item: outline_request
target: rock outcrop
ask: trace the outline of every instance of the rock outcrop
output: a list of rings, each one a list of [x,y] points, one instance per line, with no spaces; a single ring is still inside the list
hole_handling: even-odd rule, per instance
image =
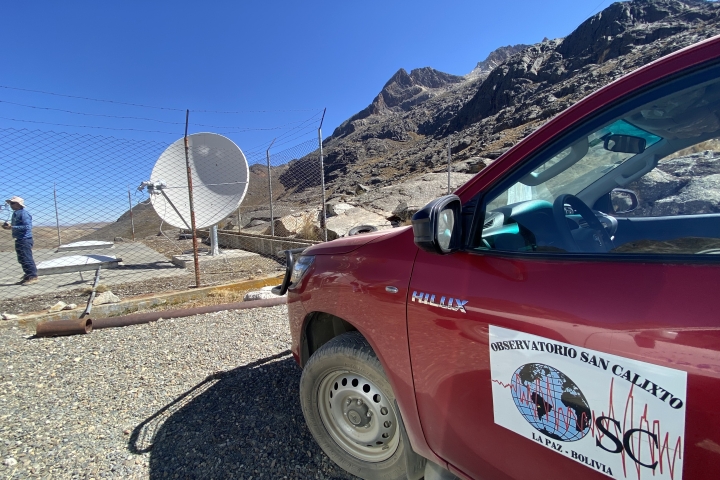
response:
[[[627,187],[638,194],[639,207],[628,216],[657,216],[720,213],[720,155],[711,149],[667,159],[661,160],[656,168]],[[713,145],[716,150],[720,150],[720,141]]]
[[[372,115],[382,115],[397,112],[409,111],[413,107],[422,103],[426,100],[439,93],[445,88],[451,85],[460,83],[464,81],[463,77],[444,73],[428,67],[411,70],[409,74],[402,68],[397,71],[384,86],[379,94],[370,105],[344,122],[333,131],[333,136],[339,138],[349,134],[366,125],[362,120]],[[387,138],[404,139],[406,134],[403,130],[389,129],[382,132],[382,136],[374,138]]]

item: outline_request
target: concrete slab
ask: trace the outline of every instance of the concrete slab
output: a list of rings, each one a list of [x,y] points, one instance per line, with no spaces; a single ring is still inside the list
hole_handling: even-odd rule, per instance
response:
[[[115,257],[122,258],[122,262],[117,268],[101,270],[101,283],[109,286],[136,281],[142,281],[157,278],[189,275],[188,271],[172,264],[170,260],[156,251],[138,242],[117,243],[113,251]],[[58,293],[91,285],[94,279],[94,275],[85,275],[85,282],[80,279],[77,271],[46,276],[40,276],[39,282],[26,286],[17,285],[23,275],[22,269],[16,259],[15,252],[0,252],[0,299],[12,299],[54,292]],[[37,264],[50,260],[67,257],[66,253],[58,252],[54,249],[34,249],[33,254]],[[78,251],[87,255],[94,255],[93,250],[85,252]]]
[[[222,250],[220,255],[213,256],[209,255],[205,252],[201,252],[198,259],[201,266],[211,265],[217,263],[224,263],[227,261],[245,261],[254,262],[263,257],[256,253],[240,250],[229,249],[227,250]],[[193,254],[185,254],[183,255],[177,255],[172,257],[172,263],[183,268],[192,268],[194,264],[194,259]]]
[[[57,248],[57,252],[73,251],[82,250],[86,250],[105,249],[114,247],[114,242],[100,241],[80,241],[67,244],[61,245]]]
[[[44,261],[37,264],[38,275],[40,276],[93,270],[94,272],[99,267],[103,269],[114,268],[118,267],[122,259],[114,256],[94,255],[73,255]]]

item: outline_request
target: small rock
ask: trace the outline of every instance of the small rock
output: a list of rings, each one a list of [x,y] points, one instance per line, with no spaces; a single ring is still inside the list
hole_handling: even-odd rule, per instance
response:
[[[57,312],[63,310],[67,305],[65,302],[59,301],[57,303],[49,308],[49,312]]]
[[[4,465],[9,466],[14,466],[18,463],[16,459],[11,457],[9,457],[4,460]]]
[[[257,300],[277,298],[277,296],[271,292],[266,290],[262,290],[258,291],[247,292],[242,300],[247,301],[253,301]]]
[[[125,429],[124,431],[123,429],[123,434],[128,435],[132,432],[131,431],[130,429]]]
[[[114,237],[114,242],[117,243],[123,243],[124,241],[125,240],[121,237]]]
[[[72,310],[76,308],[77,308],[77,304],[71,303],[72,304],[68,304],[62,309],[65,310]]]
[[[366,186],[361,184],[357,184],[355,191],[356,196],[357,195],[360,195],[364,193],[366,193],[370,191],[370,188]]]
[[[4,320],[17,320],[19,316],[15,315],[6,313],[2,313],[1,318]]]
[[[93,305],[100,305],[113,303],[117,303],[121,301],[120,297],[119,297],[114,294],[109,290],[95,297],[93,301]]]

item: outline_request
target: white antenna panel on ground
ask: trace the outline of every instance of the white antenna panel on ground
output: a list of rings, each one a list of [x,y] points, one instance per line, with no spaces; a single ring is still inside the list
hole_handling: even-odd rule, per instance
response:
[[[189,160],[192,171],[193,199],[196,224],[196,228],[206,228],[217,224],[237,209],[247,192],[249,175],[248,163],[241,149],[232,141],[224,136],[212,133],[196,133],[188,136],[189,148]],[[155,186],[155,191],[151,196],[151,201],[156,212],[167,223],[178,228],[190,228],[190,211],[184,141],[183,137],[173,143],[161,154],[152,171],[151,181]]]

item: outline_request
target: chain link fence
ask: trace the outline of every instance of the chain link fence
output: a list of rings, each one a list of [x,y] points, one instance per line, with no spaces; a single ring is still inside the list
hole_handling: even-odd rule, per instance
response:
[[[236,151],[225,146],[194,146],[190,135],[186,152],[183,140],[170,144],[157,141],[132,140],[103,136],[7,128],[0,128],[0,158],[4,167],[0,180],[2,201],[16,195],[24,199],[26,211],[32,215],[33,254],[40,281],[27,285],[19,285],[25,274],[16,257],[15,243],[9,230],[0,231],[0,311],[14,314],[45,310],[59,301],[84,307],[94,283],[105,300],[183,289],[279,275],[285,270],[283,250],[313,244],[324,240],[322,171],[318,139],[314,139],[286,148],[248,155],[248,169]],[[13,211],[3,202],[1,221],[10,221]],[[193,244],[191,209],[196,222],[197,264]],[[235,208],[241,197],[239,185],[247,181],[247,191],[239,208]],[[188,187],[188,157],[193,196],[192,209]],[[214,225],[217,229],[217,242],[211,242]],[[203,162],[204,157],[222,161]]]

